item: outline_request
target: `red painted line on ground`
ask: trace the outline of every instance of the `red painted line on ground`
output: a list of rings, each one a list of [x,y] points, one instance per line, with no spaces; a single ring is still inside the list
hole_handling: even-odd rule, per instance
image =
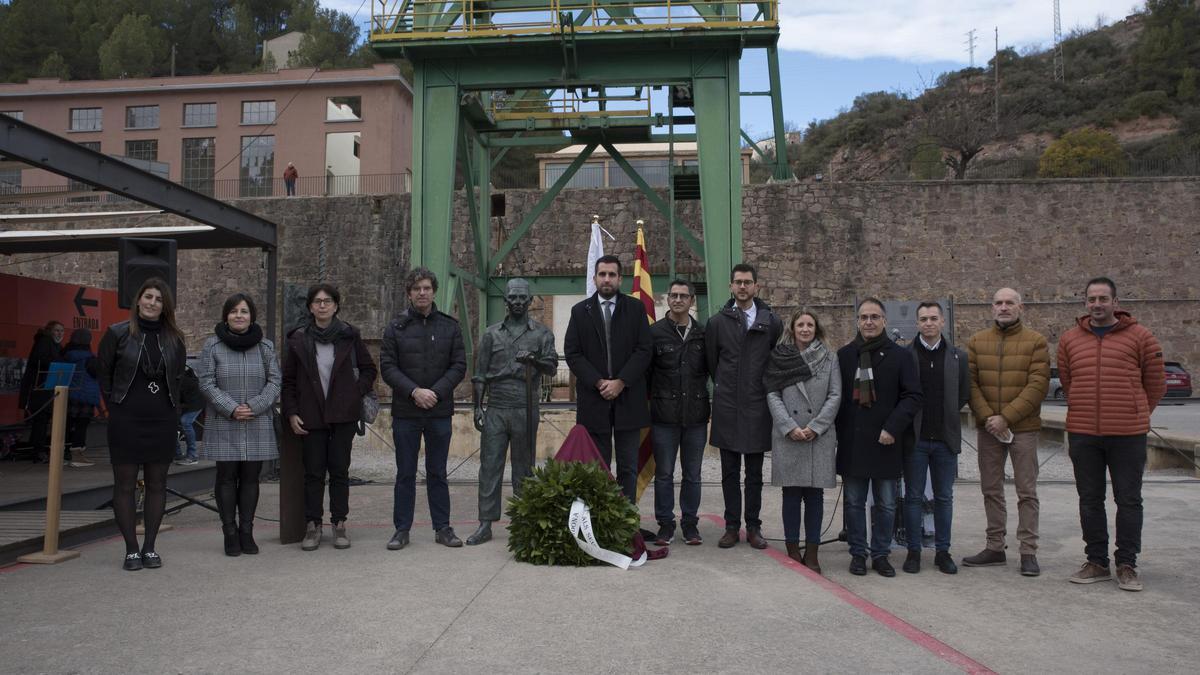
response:
[[[811,570],[790,558],[785,552],[769,547],[763,551],[785,567],[804,576],[825,590],[916,645],[930,652],[939,658],[970,673],[980,675],[995,675],[994,671],[877,605],[856,594],[838,583]],[[724,527],[724,519],[711,514],[703,514],[701,517]]]

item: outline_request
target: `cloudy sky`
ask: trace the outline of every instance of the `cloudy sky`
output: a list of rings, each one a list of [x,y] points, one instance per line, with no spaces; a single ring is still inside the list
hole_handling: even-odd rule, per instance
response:
[[[1053,0],[781,0],[781,64],[783,75],[785,118],[802,127],[812,120],[828,118],[849,105],[859,93],[875,91],[899,91],[915,93],[942,73],[968,66],[967,32],[976,29],[976,65],[984,65],[991,58],[997,28],[1001,47],[1050,46],[1053,35]],[[1064,34],[1077,27],[1091,29],[1099,20],[1110,25],[1141,6],[1141,0],[1061,0],[1061,17]],[[771,131],[770,110],[764,99],[743,99],[743,127],[752,137],[762,137]],[[765,59],[748,50],[742,68],[742,90],[761,90],[767,86]],[[354,17],[365,33],[370,14],[369,0],[322,0],[322,6],[334,7]]]

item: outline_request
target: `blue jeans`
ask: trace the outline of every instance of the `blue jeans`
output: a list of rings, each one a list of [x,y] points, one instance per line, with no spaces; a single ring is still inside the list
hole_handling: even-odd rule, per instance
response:
[[[450,499],[447,480],[447,461],[451,435],[451,417],[434,418],[393,418],[392,425],[397,470],[394,492],[393,520],[395,529],[407,532],[412,527],[415,504],[417,463],[422,436],[425,442],[425,469],[428,501],[433,528],[435,532],[450,525]]]
[[[688,426],[673,424],[656,424],[651,428],[655,465],[654,490],[655,518],[659,524],[674,524],[674,483],[673,479],[677,455],[681,457],[682,478],[679,498],[683,524],[695,525],[698,521],[698,512],[701,496],[701,467],[707,439],[707,424],[702,423]]]
[[[197,459],[196,434],[194,424],[201,412],[198,410],[191,412],[185,412],[181,414],[180,422],[186,441],[186,457],[190,459]],[[177,450],[176,457],[181,458],[185,456]]]
[[[810,487],[784,486],[782,490],[782,518],[786,543],[799,543],[800,539],[801,512],[803,509],[803,518],[805,537],[805,543],[819,545],[823,518],[823,489]]]
[[[905,456],[904,479],[905,483],[904,524],[907,534],[909,551],[921,550],[922,514],[927,472],[931,476],[934,501],[935,546],[937,551],[948,551],[950,546],[953,510],[953,495],[954,483],[957,473],[957,456],[943,441],[919,440],[912,451]]]
[[[898,480],[843,477],[847,534],[851,556],[868,556],[865,506],[868,488],[872,490],[874,497],[871,522],[870,556],[874,559],[888,556],[893,536]]]

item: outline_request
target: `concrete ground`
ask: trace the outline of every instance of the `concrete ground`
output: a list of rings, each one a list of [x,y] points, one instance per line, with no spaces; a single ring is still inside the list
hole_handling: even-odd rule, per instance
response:
[[[944,575],[933,569],[930,550],[920,575],[850,576],[845,543],[822,547],[823,578],[787,560],[778,541],[765,551],[717,548],[723,503],[718,485],[704,485],[702,547],[673,545],[669,557],[637,569],[536,567],[511,560],[502,527],[488,545],[452,550],[434,544],[427,520],[415,527],[409,549],[387,552],[392,500],[390,485],[353,486],[351,493],[351,549],[337,552],[327,541],[316,553],[278,544],[271,522],[259,524],[260,555],[226,558],[215,514],[193,506],[167,519],[177,527],[159,538],[163,569],[122,572],[123,543],[116,537],[85,546],[81,558],[57,566],[0,568],[0,672],[164,672],[631,672],[1194,672],[1200,630],[1195,619],[1200,583],[1192,564],[1200,553],[1200,485],[1185,477],[1151,475],[1145,487],[1146,520],[1141,567],[1145,592],[1122,592],[1112,581],[1083,587],[1065,581],[1082,561],[1074,486],[1051,480],[1041,485],[1041,578],[1019,577],[1013,540],[1009,565]],[[984,525],[977,483],[958,483],[953,552],[958,559],[982,548]],[[464,537],[474,526],[475,487],[468,483],[451,487],[456,529]],[[780,537],[779,489],[764,488],[764,530],[769,537]],[[277,488],[264,484],[259,516],[277,517]],[[1009,486],[1010,534],[1015,528],[1015,498]],[[652,512],[652,490],[639,504],[644,515]],[[827,521],[838,492],[827,492]],[[418,499],[418,517],[427,517],[424,497]],[[898,568],[904,552],[896,550],[891,558]]]

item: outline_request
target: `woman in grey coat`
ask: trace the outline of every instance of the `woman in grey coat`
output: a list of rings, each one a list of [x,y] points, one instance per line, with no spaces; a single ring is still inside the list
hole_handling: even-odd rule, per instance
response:
[[[278,458],[277,442],[272,419],[273,406],[281,388],[281,375],[272,343],[264,338],[256,319],[256,307],[249,296],[237,292],[225,301],[222,312],[224,320],[216,325],[214,334],[205,341],[198,370],[200,389],[207,401],[204,443],[200,458],[217,461],[215,494],[222,525],[226,555],[257,554],[259,550],[252,536],[254,516],[259,496],[259,477],[263,461]]]
[[[787,555],[820,574],[818,554],[823,513],[823,489],[835,487],[836,449],[836,433],[830,433],[839,407],[842,386],[836,363],[823,341],[824,333],[817,317],[805,308],[794,313],[771,356],[764,377],[768,405],[772,418],[772,485],[783,487],[782,515]],[[799,542],[802,510],[805,530],[805,546],[802,554]]]

